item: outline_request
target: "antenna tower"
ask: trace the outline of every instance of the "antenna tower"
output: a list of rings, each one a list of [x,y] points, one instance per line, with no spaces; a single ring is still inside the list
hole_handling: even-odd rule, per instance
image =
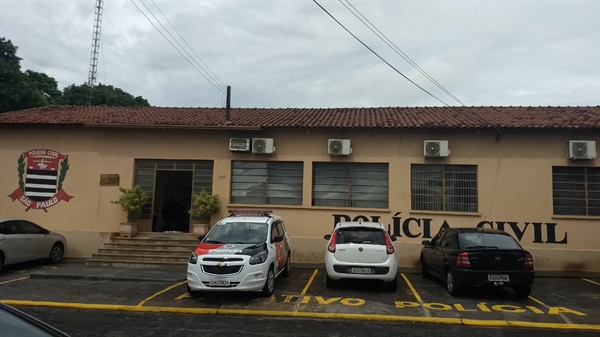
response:
[[[93,90],[96,80],[97,68],[98,62],[100,41],[101,29],[102,18],[103,4],[104,0],[96,0],[92,42],[90,60],[90,65],[88,78],[88,82],[89,88],[87,100],[90,106],[92,102]]]

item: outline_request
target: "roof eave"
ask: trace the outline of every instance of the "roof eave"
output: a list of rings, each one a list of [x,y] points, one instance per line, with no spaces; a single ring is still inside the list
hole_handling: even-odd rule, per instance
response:
[[[83,127],[92,128],[119,128],[152,129],[177,129],[181,130],[185,129],[192,130],[262,130],[262,127],[258,126],[241,126],[225,125],[207,126],[185,125],[171,125],[149,124],[118,124],[96,123],[86,123]]]

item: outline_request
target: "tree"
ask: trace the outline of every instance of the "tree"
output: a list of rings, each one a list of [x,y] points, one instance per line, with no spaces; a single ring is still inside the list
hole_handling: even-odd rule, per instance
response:
[[[62,93],[59,89],[57,81],[46,74],[30,70],[22,72],[20,63],[22,59],[17,55],[18,47],[2,36],[0,40],[0,113],[42,106],[63,104],[78,105],[87,105],[87,99],[89,88],[87,83],[78,86],[73,84],[65,88]],[[92,105],[125,106],[150,106],[147,100],[140,96],[135,97],[121,89],[108,85],[100,84],[94,87]]]
[[[92,105],[95,106],[99,105],[108,106],[150,106],[149,102],[141,96],[136,97],[126,92],[120,88],[117,88],[111,85],[105,85],[101,83],[93,88]],[[90,87],[86,82],[84,84],[78,86],[74,84],[64,88],[63,93],[63,103],[69,105],[88,105],[87,98]]]
[[[4,112],[13,110],[22,109],[25,101],[23,97],[27,90],[23,80],[23,75],[20,69],[20,63],[21,59],[17,55],[17,49],[19,48],[12,44],[11,40],[6,40],[3,36],[0,40],[0,112]]]

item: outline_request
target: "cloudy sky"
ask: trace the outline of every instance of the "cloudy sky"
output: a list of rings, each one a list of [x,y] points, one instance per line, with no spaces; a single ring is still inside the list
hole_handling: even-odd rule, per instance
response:
[[[349,0],[359,11],[422,69],[467,106],[493,105],[510,106],[577,106],[600,105],[600,1],[551,1],[442,1],[367,1]],[[358,42],[311,0],[264,0],[260,1],[182,0],[135,0],[136,4],[161,31],[171,39],[151,14],[154,14],[195,60],[172,40],[173,44],[199,69],[194,51],[223,84],[232,86],[232,107],[355,107],[378,106],[438,106],[443,104],[405,79]],[[157,106],[223,106],[223,93],[212,85],[173,48],[130,0],[105,0],[101,34],[97,81],[120,87],[136,96],[141,95]],[[72,83],[80,84],[87,81],[95,0],[0,0],[0,36],[10,39],[18,46],[23,68],[44,72],[56,79],[61,89]],[[337,0],[320,0],[320,4],[353,33],[403,74],[447,104],[455,106],[460,104],[430,81],[383,42]],[[191,47],[191,52],[158,10],[156,4]]]

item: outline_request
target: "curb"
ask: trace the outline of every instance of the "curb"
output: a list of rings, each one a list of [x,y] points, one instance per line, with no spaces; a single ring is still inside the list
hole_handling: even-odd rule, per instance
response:
[[[165,279],[155,278],[145,278],[125,277],[103,276],[76,275],[55,275],[39,273],[32,273],[29,275],[31,279],[57,279],[80,280],[109,281],[118,281],[141,282],[159,282],[166,283],[186,281],[186,277]]]
[[[363,314],[326,313],[259,310],[220,309],[200,308],[187,308],[122,305],[46,302],[11,300],[0,300],[4,304],[14,306],[47,307],[75,309],[137,312],[193,314],[200,315],[227,315],[284,317],[305,318],[370,321],[391,322],[422,323],[472,326],[485,327],[503,327],[549,329],[570,330],[579,330],[600,331],[600,325],[582,324],[550,323],[518,321],[468,319],[406,316]]]

